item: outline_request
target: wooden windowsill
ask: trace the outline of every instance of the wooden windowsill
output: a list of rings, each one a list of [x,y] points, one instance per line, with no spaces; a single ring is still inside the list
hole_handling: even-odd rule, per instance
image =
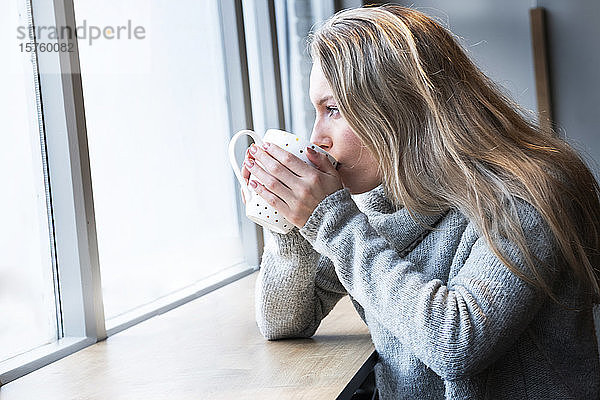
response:
[[[0,388],[0,400],[27,399],[99,399],[297,399],[327,399],[348,398],[375,362],[375,354],[368,330],[353,308],[348,298],[344,298],[324,320],[313,338],[268,342],[260,335],[254,319],[254,284],[257,272],[171,311],[139,324],[10,383]]]

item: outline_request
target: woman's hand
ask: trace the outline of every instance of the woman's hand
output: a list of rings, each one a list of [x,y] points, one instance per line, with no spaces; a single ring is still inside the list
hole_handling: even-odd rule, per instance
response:
[[[247,187],[248,184],[250,175],[250,171],[246,168],[246,165],[248,165],[248,161],[251,160],[254,162],[254,158],[250,152],[249,153],[250,148],[249,147],[246,151],[245,157],[241,167],[241,172],[246,184]],[[245,205],[246,201],[245,194],[244,195],[244,190],[241,188],[240,190],[242,195],[242,199]]]
[[[327,196],[344,187],[337,171],[325,155],[309,148],[306,149],[308,158],[316,167],[307,164],[297,157],[274,144],[265,143],[262,149],[253,144],[250,148],[248,156],[245,161],[245,168],[255,176],[262,184],[254,180],[250,181],[250,186],[266,201],[298,228],[303,227],[319,203]],[[263,165],[264,169],[259,165],[256,161]]]

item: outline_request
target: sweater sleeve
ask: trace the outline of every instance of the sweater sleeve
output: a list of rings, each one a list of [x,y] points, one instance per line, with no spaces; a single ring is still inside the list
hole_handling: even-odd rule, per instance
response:
[[[347,292],[338,280],[334,267],[330,260],[316,252],[296,229],[285,235],[266,231],[266,242],[256,286],[255,303],[256,319],[261,335],[270,340],[297,337],[309,337],[313,335],[321,321]]]
[[[457,275],[445,284],[439,279],[428,280],[411,262],[403,258],[370,226],[367,218],[356,207],[347,190],[343,189],[329,196],[321,202],[300,232],[319,252],[331,259],[341,282],[351,296],[359,302],[366,312],[374,318],[413,352],[421,361],[446,380],[460,379],[480,372],[513,343],[536,313],[544,298],[543,294],[513,274],[493,253],[483,238],[477,239]],[[547,262],[551,254],[551,246],[548,237],[543,237],[544,227],[539,216],[528,209],[521,217],[525,236],[537,240],[531,244],[532,253],[543,262]],[[525,269],[515,247],[506,242],[505,248],[519,267]],[[553,274],[548,267],[545,278],[551,279]]]

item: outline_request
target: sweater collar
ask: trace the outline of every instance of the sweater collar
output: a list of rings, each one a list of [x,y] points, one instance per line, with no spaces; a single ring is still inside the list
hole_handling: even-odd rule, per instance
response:
[[[360,194],[356,194],[351,196],[361,211],[367,214],[376,213],[389,214],[394,213],[396,209],[391,200],[386,196],[383,184],[381,184],[370,191]]]
[[[360,211],[366,214],[376,230],[383,234],[385,232],[384,236],[391,234],[401,249],[403,249],[428,231],[428,227],[433,227],[438,224],[447,212],[443,212],[433,215],[427,215],[409,211],[405,206],[397,210],[386,194],[382,184],[370,191],[352,196]],[[401,240],[399,240],[398,233],[398,229],[402,230]]]

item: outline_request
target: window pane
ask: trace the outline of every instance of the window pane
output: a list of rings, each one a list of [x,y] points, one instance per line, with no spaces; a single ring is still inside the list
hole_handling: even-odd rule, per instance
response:
[[[111,318],[168,294],[242,261],[242,250],[235,201],[237,193],[226,156],[229,135],[222,49],[216,0],[182,0],[175,3],[169,0],[117,2],[108,7],[102,2],[85,0],[74,3],[78,26],[106,28],[121,26],[144,32],[143,39],[122,30],[121,38],[89,40],[79,39],[81,63],[105,312],[109,329]]]
[[[19,12],[23,5],[14,0],[0,3],[0,53],[6,56],[0,64],[0,106],[0,187],[2,191],[0,198],[0,255],[0,344],[0,361],[6,359],[57,339],[56,312],[45,184],[41,145],[39,136],[33,68],[25,53],[21,52],[20,44],[28,41],[18,38],[17,27],[26,23],[20,19]]]

